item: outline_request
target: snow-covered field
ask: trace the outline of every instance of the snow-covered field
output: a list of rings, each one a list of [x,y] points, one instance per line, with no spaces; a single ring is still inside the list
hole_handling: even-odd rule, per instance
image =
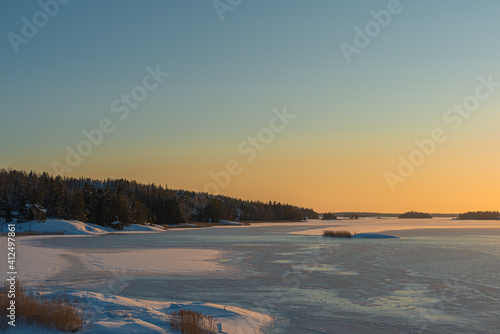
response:
[[[84,252],[76,252],[63,248],[57,248],[39,247],[41,241],[50,237],[48,236],[31,237],[18,237],[17,242],[17,264],[20,280],[26,281],[30,285],[36,285],[57,275],[60,280],[65,280],[69,274],[73,275],[78,272],[88,272],[103,271],[120,275],[126,272],[135,272],[147,274],[157,274],[166,275],[179,274],[194,275],[222,271],[223,267],[220,263],[215,261],[219,255],[220,251],[203,249],[178,249],[174,248],[156,249],[121,250],[112,250],[108,252],[88,250]]]

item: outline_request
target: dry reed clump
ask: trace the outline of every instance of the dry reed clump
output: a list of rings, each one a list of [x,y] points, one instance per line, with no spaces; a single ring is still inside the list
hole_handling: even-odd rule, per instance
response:
[[[83,321],[83,316],[81,310],[76,306],[76,302],[70,300],[64,296],[60,296],[53,298],[41,295],[35,295],[26,289],[25,283],[21,281],[16,281],[15,286],[15,310],[16,326],[25,324],[36,325],[49,329],[55,329],[67,332],[75,332],[82,329]],[[9,312],[7,309],[11,303],[9,287],[12,285],[8,282],[4,282],[3,286],[0,290],[0,329],[6,329],[10,320],[7,316]]]
[[[323,236],[326,237],[346,238],[350,238],[354,235],[350,232],[345,230],[338,231],[334,231],[326,230],[323,232]]]
[[[217,325],[215,321],[211,316],[205,315],[201,313],[189,310],[180,310],[179,312],[175,312],[170,314],[172,318],[171,327],[176,330],[180,330],[182,334],[213,334],[218,333]]]

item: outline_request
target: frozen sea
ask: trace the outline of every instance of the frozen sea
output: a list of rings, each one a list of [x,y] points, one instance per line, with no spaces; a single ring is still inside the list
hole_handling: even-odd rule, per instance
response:
[[[320,236],[291,233],[342,225],[342,221],[336,222],[309,221],[301,223],[256,224],[248,227],[228,227],[201,229],[171,230],[164,233],[132,233],[74,237],[48,237],[40,240],[38,246],[66,250],[60,260],[68,263],[65,269],[37,283],[54,290],[76,289],[141,299],[204,302],[241,307],[271,315],[276,321],[264,331],[271,334],[295,333],[500,333],[500,228],[433,228],[396,230],[383,232],[401,237],[397,239],[333,239]],[[171,248],[178,249],[200,249],[217,254],[211,261],[216,263],[215,269],[193,273],[147,269],[159,263],[158,258],[147,254]],[[97,256],[114,254],[101,269],[81,263],[82,256]],[[150,265],[142,270],[132,270],[129,258]],[[378,224],[375,219],[356,222],[361,230],[363,224]],[[383,219],[384,223],[392,223],[395,227],[401,221]]]

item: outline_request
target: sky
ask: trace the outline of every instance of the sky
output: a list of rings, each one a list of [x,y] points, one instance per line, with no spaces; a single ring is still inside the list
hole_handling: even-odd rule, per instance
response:
[[[0,89],[0,167],[77,177],[124,178],[165,185],[171,188],[204,191],[255,200],[284,202],[324,211],[357,211],[400,212],[412,210],[431,212],[459,212],[481,210],[498,210],[500,122],[500,57],[498,1],[396,1],[278,1],[252,0],[180,1],[2,0],[0,15]]]

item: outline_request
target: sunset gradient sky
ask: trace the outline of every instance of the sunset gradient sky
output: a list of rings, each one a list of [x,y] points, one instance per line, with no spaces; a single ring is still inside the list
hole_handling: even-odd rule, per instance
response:
[[[71,1],[58,9],[28,42],[12,47],[12,33],[22,37],[23,17],[31,22],[41,8],[37,1],[3,1],[0,13],[1,40],[0,167],[54,173],[54,161],[66,166],[67,147],[74,149],[85,137],[81,131],[96,129],[103,118],[111,120],[113,128],[66,176],[101,178],[124,178],[198,191],[214,180],[209,173],[224,170],[229,161],[239,162],[239,174],[231,177],[228,187],[217,186],[221,194],[247,199],[280,201],[324,211],[359,211],[400,212],[410,210],[433,212],[460,212],[472,210],[499,210],[500,174],[500,85],[479,88],[490,93],[460,125],[444,119],[447,110],[472,98],[481,84],[480,77],[500,82],[499,1],[401,1],[397,12],[370,41],[347,61],[339,45],[343,42],[355,46],[355,27],[364,30],[367,23],[375,20],[371,11],[379,12],[395,5],[388,1],[245,1],[219,16],[211,1]],[[391,188],[386,179],[386,172],[397,174],[401,156],[407,159],[418,148],[414,141],[429,138],[436,127],[443,130],[447,138],[406,178]],[[169,73],[125,119],[111,105],[124,94],[130,94],[156,66]],[[296,116],[248,162],[249,136],[258,136],[283,109]]]

